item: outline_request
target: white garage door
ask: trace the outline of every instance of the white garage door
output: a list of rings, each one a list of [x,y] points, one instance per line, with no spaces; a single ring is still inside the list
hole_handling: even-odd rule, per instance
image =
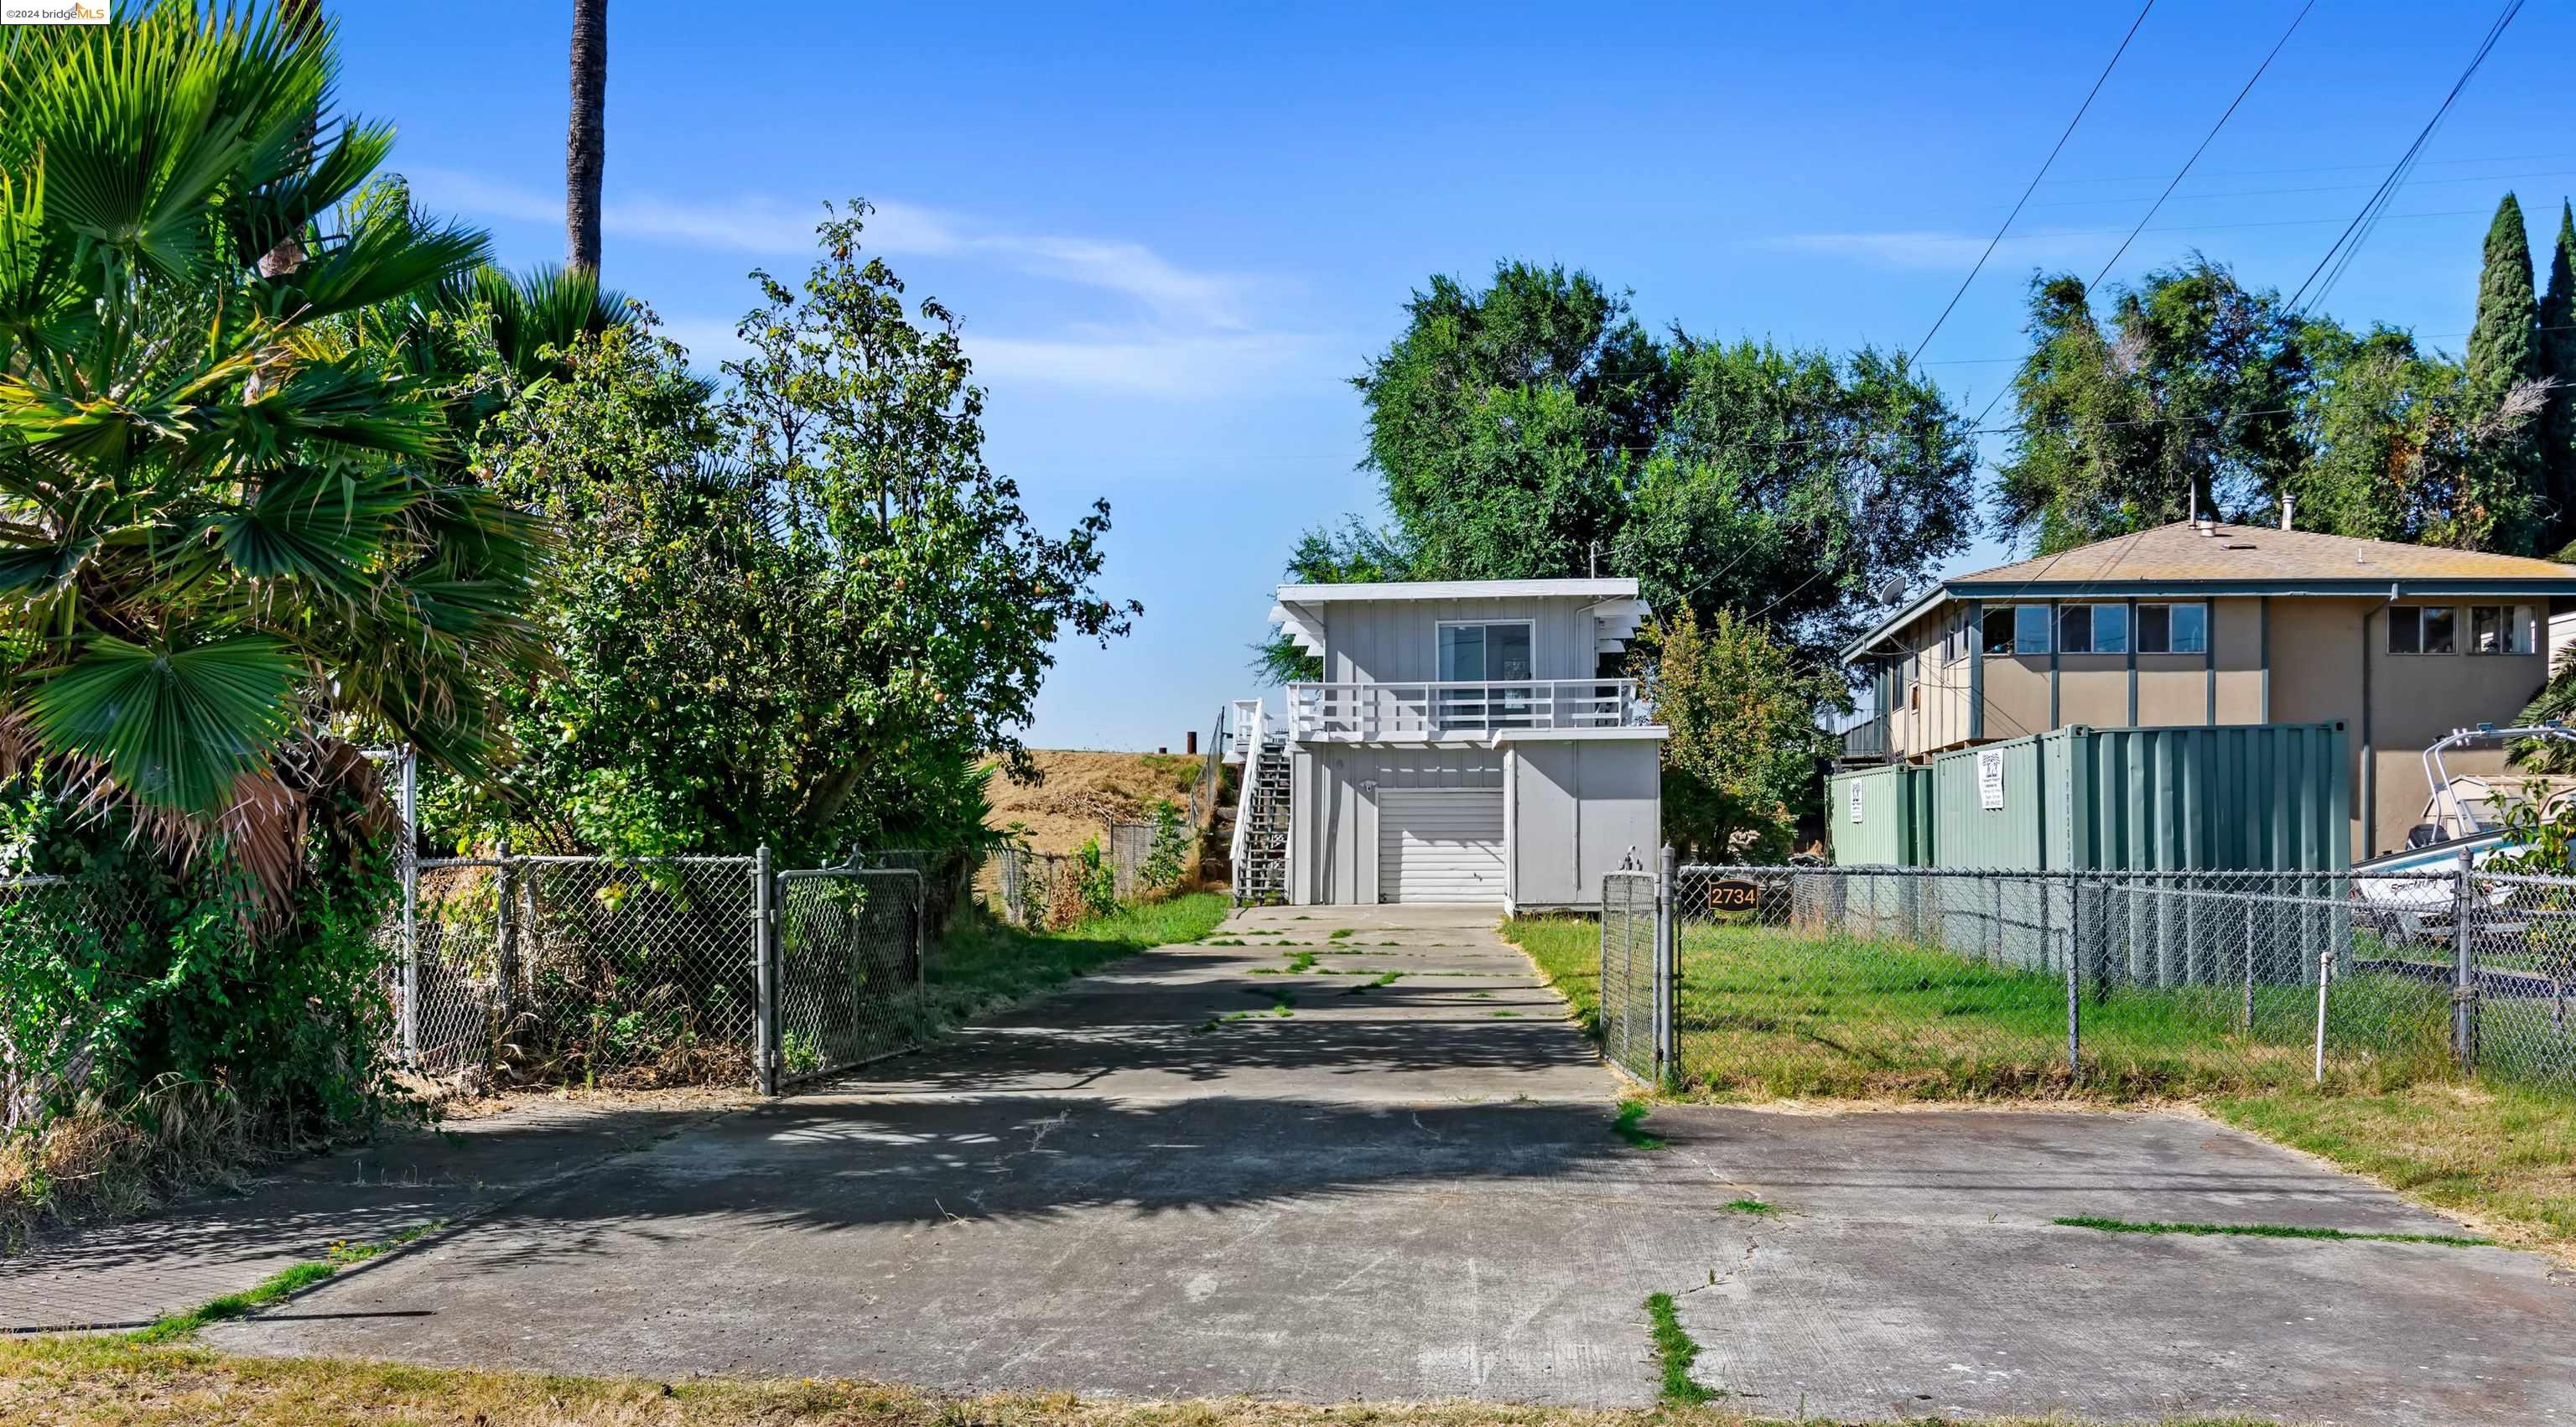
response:
[[[1382,790],[1378,795],[1380,900],[1395,903],[1500,903],[1505,896],[1503,799],[1500,790]]]

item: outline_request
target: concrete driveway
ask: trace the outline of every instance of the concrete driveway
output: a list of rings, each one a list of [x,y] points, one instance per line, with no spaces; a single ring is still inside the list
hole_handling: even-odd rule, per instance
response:
[[[2410,1244],[2112,1236],[2050,1223],[2065,1215],[2458,1232],[2382,1191],[2230,1130],[2181,1116],[1950,1112],[1817,1116],[1710,1107],[1661,1111],[1650,1122],[1669,1148],[1635,1149],[1609,1130],[1616,1084],[1485,911],[1390,908],[1245,911],[1228,928],[1260,945],[1172,947],[1135,957],[929,1053],[886,1063],[866,1078],[697,1126],[524,1198],[496,1217],[208,1336],[220,1347],[668,1377],[700,1373],[875,1377],[962,1391],[1045,1388],[1140,1397],[1259,1394],[1323,1401],[1454,1396],[1585,1405],[1644,1405],[1655,1395],[1642,1299],[1670,1291],[1704,1350],[1699,1375],[1759,1413],[1870,1417],[2062,1410],[2123,1418],[2234,1411],[2343,1422],[2576,1422],[2575,1292],[2535,1255]],[[1755,1196],[1780,1209],[1767,1217],[1726,1207]]]

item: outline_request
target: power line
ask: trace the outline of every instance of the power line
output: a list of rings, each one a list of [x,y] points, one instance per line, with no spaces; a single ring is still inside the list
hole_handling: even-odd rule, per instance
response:
[[[1918,364],[1924,366],[2019,363],[2028,361],[2032,354],[1975,359],[1943,359]],[[2410,338],[2434,341],[2461,339],[2473,334],[2468,332],[2450,333],[2409,333]],[[2576,324],[2554,324],[2535,327],[2534,331],[2545,332],[2576,330]]]
[[[2192,202],[2219,199],[2375,190],[2377,186],[2368,182],[2318,186],[2183,193],[2176,195],[2176,201]],[[2507,182],[2536,177],[2563,177],[2576,174],[2576,170],[2552,169],[2443,178],[2409,178],[2403,188],[2438,185]],[[2054,201],[2029,205],[2040,208],[2117,205],[2138,202],[2138,195],[2120,197]]]
[[[2153,7],[2155,0],[2146,0],[2116,49],[2025,190],[1915,350],[1912,356],[1916,359],[1944,324],[2064,148]]]
[[[2191,154],[2130,235],[2113,254],[2087,290],[2097,287],[2149,221],[2189,173],[2200,157],[2240,106],[2314,6],[2316,0],[2307,1],[2258,67]]]
[[[2509,0],[2460,75],[2404,153],[2292,297],[2288,306],[2293,313],[2301,310],[2301,300],[2332,262],[2335,272],[2318,291],[2318,302],[2340,277],[2378,221],[2374,214],[2381,212],[2420,157],[2426,144],[2522,7],[2524,0]]]
[[[2378,172],[2383,167],[2378,163],[2239,170],[2206,171],[2202,176],[2208,178],[2243,177],[2263,177],[2293,174],[2361,171]],[[2425,162],[2436,165],[2455,165],[2473,163],[2506,163],[2555,162],[2576,158],[2576,153],[2540,154],[2499,156],[2471,156]],[[2131,175],[2058,178],[2049,180],[2051,184],[2126,182],[2152,182],[2163,175]]]
[[[2212,126],[2168,184],[2165,191],[2142,217],[2085,290],[2088,295],[2097,288],[2172,192],[2190,172],[2199,159],[2243,102],[2314,6],[2316,0],[2307,0],[2246,83]],[[2007,383],[1979,414],[1975,424],[1981,429],[2005,392],[2011,389]]]

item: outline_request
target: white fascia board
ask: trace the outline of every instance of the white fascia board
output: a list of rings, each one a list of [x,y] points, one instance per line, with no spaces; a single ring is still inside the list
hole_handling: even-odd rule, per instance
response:
[[[1667,740],[1669,727],[1649,725],[1593,728],[1523,729],[1500,731],[1493,735],[1494,744],[1501,745],[1522,742]]]
[[[1607,579],[1439,581],[1318,584],[1285,584],[1277,587],[1276,597],[1283,606],[1343,601],[1387,601],[1525,598],[1635,599],[1639,590],[1634,578]]]

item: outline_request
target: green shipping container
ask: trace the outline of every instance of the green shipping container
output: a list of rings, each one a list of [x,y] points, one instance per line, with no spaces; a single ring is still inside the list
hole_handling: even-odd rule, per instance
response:
[[[2143,728],[2074,727],[1937,755],[1928,766],[1893,766],[1837,775],[1828,783],[1835,863],[1843,865],[1927,865],[1969,868],[2326,871],[2347,867],[2351,795],[2342,722]],[[1862,791],[1864,820],[1852,825],[1848,805],[1855,785]],[[1901,808],[1901,816],[1872,825],[1881,802]]]
[[[1828,780],[1826,812],[1830,853],[1835,866],[1905,866],[1929,864],[1932,854],[1928,790],[1930,769],[1904,764],[1891,764],[1830,775]]]

